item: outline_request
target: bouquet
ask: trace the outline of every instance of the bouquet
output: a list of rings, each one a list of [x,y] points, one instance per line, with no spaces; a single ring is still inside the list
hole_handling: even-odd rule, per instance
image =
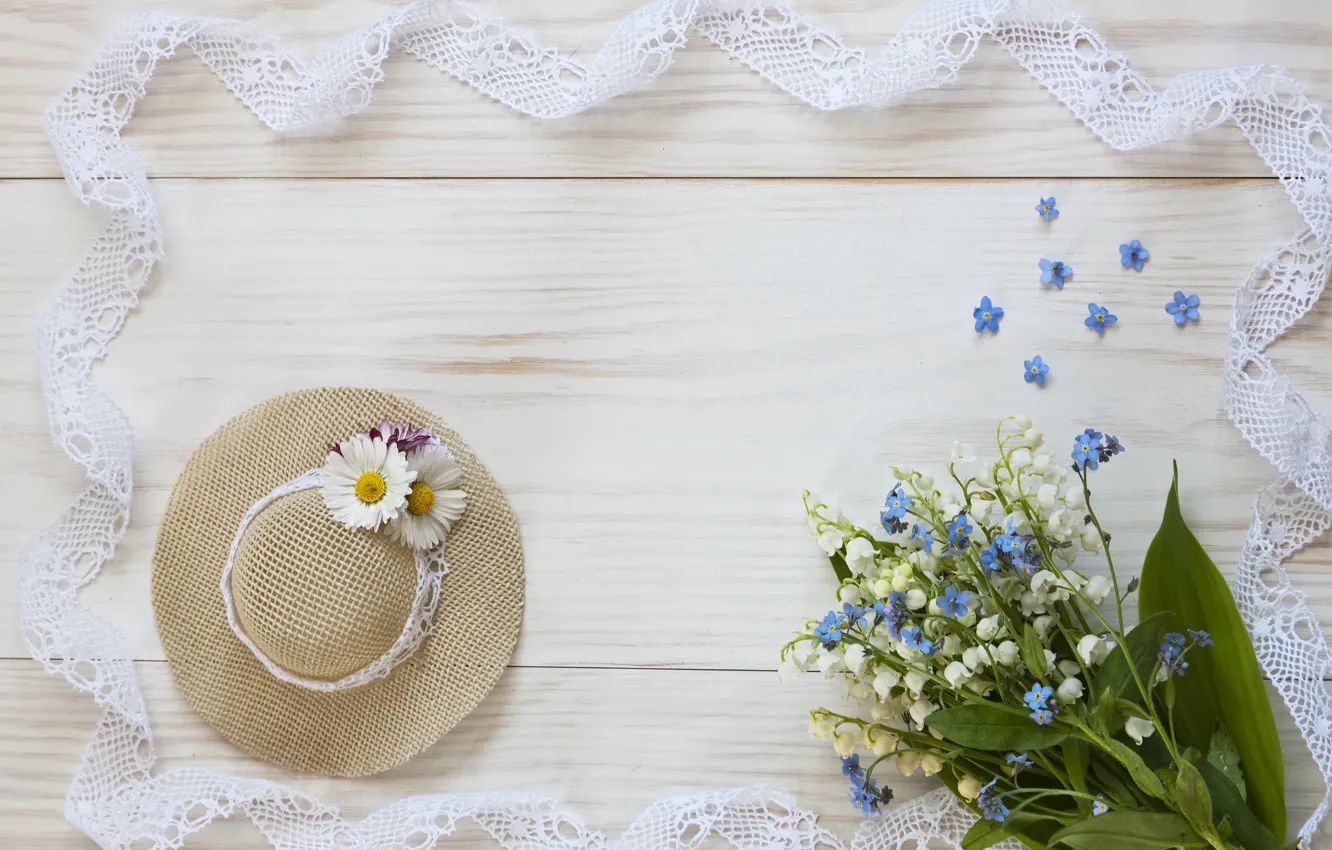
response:
[[[806,491],[803,499],[810,526],[839,580],[838,607],[806,624],[780,652],[783,681],[813,672],[842,681],[849,708],[812,710],[810,733],[833,742],[855,807],[870,817],[892,799],[882,784],[883,770],[935,775],[979,817],[962,842],[964,850],[980,850],[1012,837],[1032,848],[1140,850],[1174,848],[1280,850],[1286,831],[1282,752],[1257,659],[1227,583],[1184,523],[1179,507],[1177,468],[1160,527],[1138,576],[1127,581],[1115,568],[1108,534],[1093,506],[1091,481],[1125,449],[1118,439],[1089,428],[1073,440],[1071,462],[1058,462],[1025,416],[1002,419],[996,430],[998,460],[977,467],[971,448],[956,443],[943,490],[929,475],[898,467],[876,529],[861,528]],[[1104,559],[1103,569],[1077,568],[1081,556]],[[1125,609],[1136,601],[1138,623],[1130,628]]]

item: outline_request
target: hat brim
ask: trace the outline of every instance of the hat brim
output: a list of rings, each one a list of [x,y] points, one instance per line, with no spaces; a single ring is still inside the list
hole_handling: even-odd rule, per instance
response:
[[[152,600],[157,626],[176,685],[198,713],[227,739],[254,757],[296,770],[347,777],[368,775],[400,765],[447,733],[489,693],[507,665],[517,641],[524,607],[524,560],[516,522],[501,489],[465,443],[433,413],[392,394],[360,388],[320,388],[295,392],[265,401],[225,424],[199,446],[178,478],[165,511],[154,554]],[[433,634],[386,677],[346,691],[319,692],[277,680],[235,636],[227,622],[218,581],[238,524],[250,506],[278,485],[322,464],[329,445],[378,424],[384,418],[429,427],[454,454],[462,469],[468,509],[449,534],[446,553],[450,571],[444,581]]]

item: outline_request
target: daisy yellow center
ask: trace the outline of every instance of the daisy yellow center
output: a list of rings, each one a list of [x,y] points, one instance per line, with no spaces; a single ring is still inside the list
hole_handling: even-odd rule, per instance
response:
[[[354,490],[358,499],[364,503],[371,504],[379,502],[384,496],[386,492],[386,483],[384,478],[380,473],[372,471],[366,471],[359,476],[355,483]]]
[[[419,516],[427,513],[432,509],[435,499],[434,493],[431,487],[425,483],[419,481],[412,484],[411,490],[407,500],[407,509],[413,515]]]

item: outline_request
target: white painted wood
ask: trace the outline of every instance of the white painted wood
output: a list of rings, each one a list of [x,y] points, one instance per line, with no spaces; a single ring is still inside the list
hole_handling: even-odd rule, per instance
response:
[[[333,382],[376,386],[407,394],[447,416],[498,476],[519,515],[528,559],[529,605],[516,663],[772,669],[783,636],[830,604],[832,580],[803,524],[798,494],[807,485],[839,499],[851,515],[872,518],[891,480],[889,460],[941,466],[955,437],[983,445],[999,416],[1026,410],[1060,446],[1089,423],[1121,435],[1130,451],[1097,476],[1097,490],[1123,564],[1137,564],[1158,521],[1172,457],[1180,458],[1186,513],[1225,570],[1232,569],[1256,489],[1273,475],[1222,415],[1219,380],[1231,293],[1251,265],[1299,225],[1275,183],[959,182],[573,182],[168,181],[158,185],[168,256],[98,375],[137,427],[136,507],[121,556],[83,596],[130,633],[137,658],[162,659],[148,604],[151,547],[168,491],[196,444],[241,409],[284,390]],[[8,315],[3,336],[0,465],[27,486],[0,489],[0,547],[11,552],[70,497],[79,478],[45,437],[31,330],[33,315],[61,266],[70,267],[89,224],[57,183],[0,186],[0,226],[14,237],[0,264]],[[1332,410],[1327,376],[1317,358],[1329,335],[1321,311],[1281,351],[1299,381]],[[1176,329],[1162,307],[1176,287],[1202,294],[1203,322]],[[998,336],[974,334],[970,310],[987,293],[1008,311]],[[1039,257],[1066,259],[1077,273],[1062,293],[1037,285]],[[1117,244],[1138,235],[1154,253],[1141,275],[1119,267]],[[1110,305],[1122,322],[1101,339],[1082,325],[1090,299]],[[1022,361],[1039,351],[1053,366],[1044,390],[1021,382]],[[1310,563],[1298,576],[1318,603],[1332,596],[1322,565]],[[1041,191],[1058,195],[1064,215],[1050,228],[1031,209]],[[15,618],[14,583],[0,580],[0,619]],[[16,631],[0,631],[0,656],[23,656]]]
[[[510,669],[488,699],[445,738],[401,768],[358,781],[294,775],[245,757],[201,721],[174,690],[165,663],[139,664],[139,678],[152,712],[161,767],[205,767],[291,782],[340,806],[346,815],[358,818],[405,795],[436,792],[523,791],[556,797],[610,837],[618,836],[645,807],[659,798],[709,789],[763,784],[789,792],[805,807],[820,813],[820,823],[847,839],[862,820],[847,802],[840,764],[828,743],[807,737],[807,709],[837,698],[839,686],[810,679],[782,686],[771,673],[705,671]],[[8,850],[93,846],[60,816],[65,789],[96,718],[89,699],[74,696],[65,684],[45,678],[31,663],[0,661],[0,737],[5,769],[0,771],[0,824],[4,824]],[[1322,798],[1316,771],[1283,712],[1280,729],[1286,750],[1291,823],[1299,823]],[[266,847],[258,832],[244,820],[217,824],[187,841],[186,847],[246,850]],[[920,775],[904,780],[887,764],[883,777],[902,801],[936,787]],[[440,846],[493,850],[494,843],[473,829],[468,841]]]
[[[411,59],[392,59],[371,108],[345,125],[278,140],[188,54],[164,65],[126,133],[157,176],[795,176],[1270,176],[1234,127],[1140,153],[1118,153],[1101,144],[998,46],[988,41],[952,86],[908,97],[898,108],[821,113],[798,102],[699,40],[680,54],[674,68],[654,84],[571,120],[543,124],[522,117]],[[0,11],[0,176],[58,176],[57,166],[36,119],[84,66],[107,32],[126,14],[150,9],[248,19],[292,41],[306,55],[400,4],[386,0],[66,0],[60,3],[22,0]],[[1247,64],[1280,64],[1296,75],[1315,102],[1332,98],[1332,7],[1306,0],[1069,0],[1065,5],[1093,23],[1115,49],[1161,87],[1180,73]],[[479,5],[548,43],[586,57],[641,0],[480,0]],[[796,4],[856,44],[874,51],[890,40],[921,0],[801,0]]]

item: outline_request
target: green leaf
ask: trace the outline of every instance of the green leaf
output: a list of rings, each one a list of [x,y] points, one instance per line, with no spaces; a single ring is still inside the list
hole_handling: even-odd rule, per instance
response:
[[[1027,716],[1007,711],[985,703],[972,703],[933,712],[926,717],[925,724],[951,741],[968,748],[992,751],[1017,751],[1042,749],[1059,744],[1066,736],[1065,732],[1050,726],[1040,726]]]
[[[853,578],[851,572],[843,556],[840,552],[835,552],[828,557],[839,583],[844,582]]]
[[[1152,771],[1138,753],[1126,744],[1114,739],[1109,739],[1105,743],[1108,750],[1128,771],[1135,784],[1144,792],[1158,799],[1166,799],[1165,787],[1158,775]]]
[[[1185,523],[1180,512],[1176,471],[1160,528],[1150,546],[1144,562],[1139,599],[1140,616],[1145,618],[1169,611],[1172,630],[1201,629],[1208,631],[1216,646],[1188,651],[1189,671],[1178,681],[1176,732],[1180,745],[1207,750],[1219,718],[1223,720],[1235,743],[1247,779],[1247,803],[1258,818],[1278,839],[1286,835],[1285,780],[1281,746],[1272,709],[1253,647],[1229,586]]]
[[[1090,716],[1094,728],[1100,735],[1108,737],[1116,733],[1123,726],[1122,721],[1116,710],[1116,700],[1109,688],[1100,690],[1100,695],[1093,704]]]
[[[1086,741],[1076,738],[1066,738],[1062,747],[1066,771],[1073,790],[1085,793],[1087,792],[1086,780],[1090,757],[1090,750],[1089,745]]]
[[[1051,844],[1060,844],[1078,850],[1171,850],[1175,848],[1199,848],[1207,846],[1182,816],[1171,813],[1124,812],[1113,811],[1099,816],[1094,816],[1072,824],[1051,837]]]
[[[1020,653],[1024,663],[1033,676],[1039,679],[1043,679],[1048,671],[1048,667],[1044,647],[1032,625],[1026,624],[1024,629],[1020,646]]]
[[[1210,754],[1209,760],[1198,763],[1197,767],[1211,795],[1214,817],[1229,821],[1235,841],[1245,850],[1280,850],[1280,844],[1273,834],[1262,824],[1248,807],[1231,779],[1210,761]]]
[[[1143,684],[1149,688],[1153,685],[1151,679],[1162,637],[1167,632],[1168,614],[1161,613],[1144,619],[1125,636],[1125,641],[1113,649],[1106,658],[1095,678],[1096,688],[1108,688],[1116,698],[1127,693],[1131,699],[1142,703],[1141,696],[1129,664],[1130,656]]]
[[[1092,765],[1092,772],[1112,801],[1123,807],[1135,807],[1139,802],[1137,797],[1128,784],[1123,781],[1115,770],[1107,763],[1100,761],[1094,761]]]
[[[1178,770],[1175,787],[1176,802],[1180,811],[1196,831],[1205,833],[1213,827],[1211,795],[1197,767],[1187,760],[1181,760],[1178,764]]]
[[[962,840],[962,850],[984,850],[1006,839],[1012,837],[1005,831],[1002,823],[983,818],[979,818],[969,829]]]
[[[1207,757],[1207,761],[1221,774],[1228,778],[1235,786],[1241,799],[1246,799],[1246,788],[1244,776],[1241,768],[1239,754],[1233,739],[1223,726],[1218,728],[1212,738]],[[1208,774],[1204,771],[1205,779]]]
[[[1063,826],[1055,819],[1030,814],[1026,812],[1017,812],[1009,815],[1002,823],[981,818],[969,829],[962,841],[962,850],[985,850],[1006,839],[1017,838],[1034,850],[1048,850],[1047,845],[1041,839],[1057,832]]]

